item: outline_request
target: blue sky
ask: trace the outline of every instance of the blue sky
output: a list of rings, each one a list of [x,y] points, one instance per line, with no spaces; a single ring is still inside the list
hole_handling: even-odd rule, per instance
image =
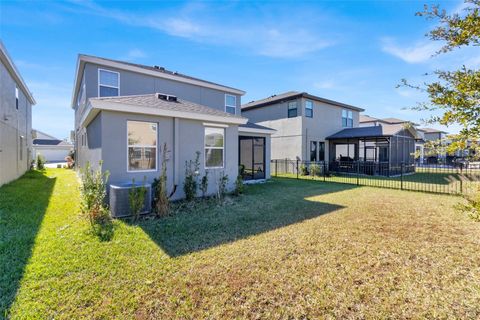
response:
[[[231,86],[247,91],[242,103],[290,90],[303,91],[365,108],[365,114],[377,117],[398,117],[418,122],[429,115],[406,109],[425,99],[421,93],[403,88],[395,88],[403,77],[417,84],[427,79],[423,74],[438,68],[449,69],[465,64],[476,68],[480,65],[479,51],[465,50],[431,58],[438,45],[425,38],[425,34],[436,23],[414,15],[424,7],[422,1],[385,2],[336,1],[316,2],[123,2],[98,2],[84,1],[62,2],[17,2],[1,1],[0,6],[0,36],[37,101],[33,114],[33,127],[61,138],[67,137],[73,126],[73,113],[70,104],[77,54],[83,53],[151,65],[160,65],[172,70]],[[448,11],[458,11],[463,7],[460,1],[439,2]],[[451,127],[447,131],[454,132],[459,128]]]

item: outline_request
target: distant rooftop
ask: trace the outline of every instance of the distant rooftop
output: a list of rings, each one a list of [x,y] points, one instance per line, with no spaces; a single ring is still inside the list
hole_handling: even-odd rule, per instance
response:
[[[292,100],[293,99],[302,97],[314,100],[325,103],[359,111],[364,111],[364,109],[350,105],[335,101],[327,99],[312,95],[306,92],[290,91],[284,93],[273,95],[269,97],[262,99],[250,102],[242,105],[242,111],[244,111],[284,101]]]
[[[380,119],[381,118],[376,118],[366,115],[360,115],[359,122],[362,123],[375,122],[379,122],[387,124],[397,124],[410,123],[416,126],[418,125],[418,124],[411,121],[392,117]]]
[[[420,128],[417,130],[419,130],[426,133],[443,133],[447,134],[449,132],[447,132],[440,130],[432,128]]]

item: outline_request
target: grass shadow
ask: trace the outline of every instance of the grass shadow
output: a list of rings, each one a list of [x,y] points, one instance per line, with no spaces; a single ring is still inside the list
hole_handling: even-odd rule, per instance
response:
[[[0,188],[0,318],[4,317],[8,318],[8,311],[16,296],[24,271],[32,252],[35,239],[45,214],[57,178],[50,178],[45,175],[45,171],[29,171],[19,179],[5,185]]]
[[[174,257],[206,249],[297,223],[339,210],[344,207],[334,204],[312,201],[311,197],[324,194],[343,191],[357,187],[352,185],[334,184],[319,184],[314,182],[275,178],[274,181],[264,184],[247,186],[245,194],[228,199],[223,205],[219,205],[213,200],[197,201],[190,205],[184,207],[171,216],[156,220],[147,220],[137,223],[149,236],[152,240],[164,250],[169,256]]]

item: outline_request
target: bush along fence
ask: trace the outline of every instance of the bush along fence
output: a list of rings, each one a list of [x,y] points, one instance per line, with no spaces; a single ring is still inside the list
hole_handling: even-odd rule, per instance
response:
[[[282,159],[273,159],[271,163],[272,176],[314,180],[384,188],[450,194],[465,194],[480,189],[480,169],[466,168],[460,165],[456,166],[450,165],[428,165],[402,164],[398,166],[392,166],[387,162],[349,161],[318,162]]]

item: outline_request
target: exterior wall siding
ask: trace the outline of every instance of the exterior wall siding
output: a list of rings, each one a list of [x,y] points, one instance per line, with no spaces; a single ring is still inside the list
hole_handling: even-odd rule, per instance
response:
[[[32,117],[32,107],[25,94],[19,87],[19,106],[17,111],[16,107],[15,90],[16,82],[11,76],[6,67],[2,63],[0,66],[0,161],[0,185],[7,183],[19,177],[28,170],[32,157],[32,129],[31,125]]]
[[[110,184],[116,184],[134,181],[141,182],[146,176],[147,182],[152,183],[154,178],[158,178],[160,174],[161,158],[161,151],[165,142],[169,153],[167,165],[167,185],[169,194],[174,188],[174,170],[178,176],[177,187],[172,199],[176,200],[184,197],[183,188],[183,183],[185,176],[185,162],[195,159],[196,151],[200,151],[200,177],[205,174],[204,159],[204,123],[199,121],[179,119],[178,154],[174,154],[174,118],[158,117],[107,111],[102,111],[101,132],[102,141],[109,141],[102,144],[101,153],[103,160],[103,165],[102,169],[110,171]],[[155,171],[141,172],[127,172],[127,120],[129,120],[154,122],[158,124],[157,151],[157,167]],[[238,172],[238,126],[229,126],[225,131],[224,169],[208,169],[209,183],[208,194],[214,194],[216,190],[216,184],[222,171],[228,175],[229,179],[227,187],[229,191],[234,190],[234,182]],[[173,167],[178,163],[178,168]]]
[[[278,130],[272,135],[271,144],[271,159],[310,160],[310,141],[325,142],[325,159],[329,159],[329,147],[326,137],[344,129],[342,126],[342,110],[345,108],[313,100],[304,98],[297,99],[297,112],[298,116],[295,118],[288,118],[288,101],[252,109],[246,111],[242,111],[242,115],[248,118],[252,122]],[[308,100],[313,102],[313,118],[305,117],[305,102]],[[349,109],[353,115],[353,127],[359,127],[359,111]]]

